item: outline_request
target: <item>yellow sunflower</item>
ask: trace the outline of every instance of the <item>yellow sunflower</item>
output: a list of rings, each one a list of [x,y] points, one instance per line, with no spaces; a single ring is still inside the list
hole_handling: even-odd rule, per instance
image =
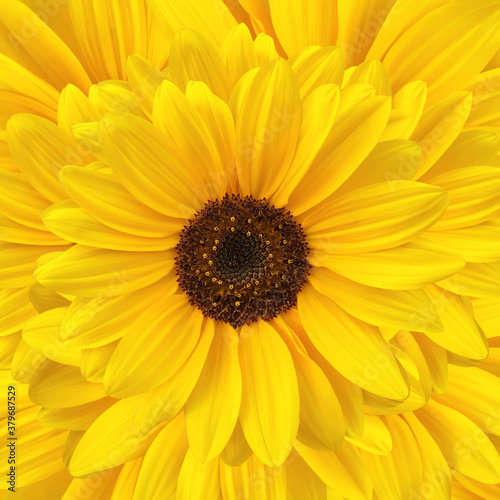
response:
[[[497,442],[483,420],[475,421],[480,405],[468,410],[461,399],[472,383],[446,393],[448,363],[467,366],[483,362],[488,355],[487,337],[497,338],[500,245],[497,93],[500,2],[381,2],[352,6],[345,2],[319,2],[305,8],[297,2],[244,2],[240,5],[191,1],[177,7],[166,2],[56,2],[49,13],[45,2],[16,2],[0,2],[4,30],[0,71],[4,133],[1,139],[2,308],[6,316],[1,357],[17,381],[29,383],[31,401],[44,407],[38,419],[46,426],[71,430],[63,456],[72,475],[81,476],[109,469],[142,456],[161,434],[169,441],[173,432],[182,443],[165,465],[151,452],[150,467],[170,467],[169,491],[180,498],[202,498],[208,490],[227,499],[259,495],[244,491],[248,476],[275,473],[274,498],[324,498],[327,486],[346,498],[407,498],[408,490],[422,495],[426,466],[435,450],[453,462],[462,432],[483,432],[486,441],[478,459],[458,464],[455,489],[476,491],[467,478],[489,484],[500,481]],[[413,455],[401,446],[421,423],[426,427],[414,446],[420,464],[406,483],[390,479]],[[450,378],[483,377],[474,368],[450,366]],[[358,449],[385,456],[395,449],[389,460],[366,458]],[[499,379],[493,375],[483,382],[494,391]],[[108,443],[96,459],[95,439]],[[123,473],[137,476],[141,459]],[[452,430],[444,438],[434,422]],[[219,473],[234,485],[219,486]],[[85,423],[67,425],[86,414]],[[138,489],[137,499],[153,496]]]

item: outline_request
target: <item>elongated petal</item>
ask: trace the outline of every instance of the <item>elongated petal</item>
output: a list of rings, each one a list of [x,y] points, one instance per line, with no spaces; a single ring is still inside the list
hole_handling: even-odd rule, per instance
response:
[[[220,456],[221,460],[230,467],[236,467],[241,465],[248,460],[253,453],[247,442],[240,424],[239,420],[238,420],[231,436],[226,446]]]
[[[293,54],[288,61],[291,67],[298,85],[301,99],[305,98],[313,91],[323,85],[330,84],[341,85],[344,72],[345,62],[344,52],[339,47],[314,47],[306,47]]]
[[[58,126],[65,130],[67,133],[71,134],[71,127],[77,123],[97,121],[100,117],[99,110],[83,92],[76,86],[69,84],[62,91],[57,110],[57,120]]]
[[[241,374],[237,351],[238,337],[237,333],[230,325],[216,324],[214,340],[198,382],[185,406],[186,425],[191,451],[198,460],[203,462],[215,458],[225,447],[234,429],[239,412],[241,399]]]
[[[182,222],[167,217],[159,213],[140,202],[125,189],[114,177],[98,171],[71,166],[61,168],[60,180],[64,188],[75,202],[79,204],[88,214],[107,226],[126,233],[157,238],[164,237],[178,232],[182,227]]]
[[[299,420],[299,396],[297,379],[292,359],[287,347],[274,328],[265,322],[242,327],[239,352],[243,384],[240,419],[245,436],[254,453],[268,466],[279,466],[287,457],[292,447],[297,432]]]
[[[416,417],[413,413],[405,413],[402,417],[407,423],[411,430],[415,438],[420,454],[422,465],[422,483],[419,489],[420,494],[431,500],[447,500],[450,496],[450,489],[452,480],[449,467],[440,449],[429,433]]]
[[[154,387],[164,382],[179,369],[193,351],[200,336],[203,317],[200,311],[190,305],[185,295],[173,295],[160,301],[151,308],[135,323],[133,331],[127,332],[111,358],[107,368],[104,384],[107,392],[114,396],[125,397],[134,395],[143,391],[144,386]],[[136,331],[141,331],[142,335],[137,335]]]
[[[310,263],[316,266],[322,266],[356,282],[374,287],[392,290],[404,290],[417,289],[441,279],[453,275],[462,269],[465,263],[461,258],[449,252],[446,248],[432,244],[421,238],[417,238],[413,241],[397,247],[381,251],[348,255],[331,255],[324,253],[313,254],[309,259]]]
[[[183,161],[188,164],[197,166],[199,171],[197,182],[200,186],[199,191],[206,189],[205,198],[221,198],[227,189],[226,166],[221,163],[218,152],[207,128],[196,109],[186,96],[172,82],[166,81],[160,85],[155,95],[153,107],[153,123],[169,137],[177,145]]]
[[[253,454],[246,462],[237,467],[230,467],[220,461],[220,481],[223,500],[231,500],[237,498],[244,498],[254,500],[285,500],[287,496],[286,492],[287,484],[286,471],[285,466],[274,468],[269,467],[263,463]]]
[[[74,476],[83,476],[95,472],[110,469],[143,455],[160,431],[159,427],[147,436],[140,439],[134,436],[132,432],[132,424],[139,398],[130,398],[118,402],[101,414],[85,433],[76,446],[69,463],[68,470]]]
[[[134,493],[134,500],[138,500],[142,498],[147,498],[153,500],[159,500],[165,498],[170,498],[176,491],[178,478],[184,458],[188,449],[188,443],[186,438],[184,418],[182,412],[164,427],[149,447],[145,456],[143,462],[138,478]],[[164,460],[165,455],[170,459]]]
[[[161,213],[173,217],[191,216],[200,206],[198,199],[197,182],[198,166],[180,162],[175,144],[168,146],[168,138],[150,123],[132,115],[123,120],[120,114],[108,114],[101,120],[102,138],[101,145],[107,161],[124,186],[142,202]]]
[[[99,347],[121,338],[132,323],[161,297],[171,295],[176,289],[175,277],[171,274],[153,284],[138,291],[118,295],[115,297],[105,294],[92,298],[75,298],[61,322],[59,336],[65,344],[85,348]]]
[[[423,236],[430,241],[449,248],[458,253],[468,262],[480,263],[487,262],[492,262],[500,260],[500,226],[493,223],[488,222],[472,226],[453,230],[436,232],[430,231],[426,232]]]
[[[37,269],[34,274],[36,280],[42,285],[63,293],[96,297],[104,292],[110,296],[117,295],[139,289],[154,283],[170,272],[174,264],[172,251],[166,252],[123,252],[76,245]]]
[[[277,188],[286,174],[294,155],[298,140],[301,114],[298,89],[289,66],[283,59],[277,59],[264,67],[256,74],[236,119],[236,160],[239,182],[244,195],[252,195],[257,198],[269,197]],[[259,106],[255,107],[255,102],[260,102]]]
[[[443,326],[439,319],[438,313],[426,295],[422,290],[395,291],[389,290],[382,290],[357,284],[322,268],[316,268],[310,276],[310,282],[314,288],[332,299],[344,309],[354,316],[373,325],[397,329],[442,332]]]
[[[361,253],[391,248],[406,243],[429,228],[445,210],[448,200],[446,192],[440,188],[410,181],[395,181],[391,183],[377,183],[348,193],[338,199],[334,199],[304,219],[303,224],[313,249],[336,254]]]
[[[62,452],[68,431],[41,427],[37,421],[36,416],[38,409],[35,405],[16,413],[16,441],[12,441],[12,436],[8,433],[9,428],[6,424],[0,433],[0,437],[6,444],[15,442],[16,450],[23,449],[23,453],[16,453],[16,494],[18,489],[46,478],[57,472],[63,467],[62,458]],[[2,464],[0,470],[3,475],[7,477],[11,466],[8,461],[11,448],[5,446],[1,453]],[[6,482],[7,488],[12,485]]]
[[[59,90],[69,83],[73,83],[86,92],[91,83],[88,75],[77,58],[64,42],[52,31],[42,19],[22,2],[7,2],[0,5],[0,14],[4,28],[9,32],[11,44],[14,40],[18,43],[17,50],[13,50],[14,57],[24,55],[23,65],[40,66],[43,70],[37,69],[45,80]],[[46,15],[44,11],[38,11]]]
[[[334,45],[337,37],[337,26],[334,20],[337,13],[336,1],[329,1],[315,0],[307,5],[297,0],[287,0],[283,1],[269,0],[270,11],[276,34],[288,56],[304,47],[314,45],[327,46]]]
[[[61,321],[66,313],[67,308],[55,308],[38,315],[26,324],[23,330],[23,340],[47,358],[60,363],[75,366],[80,366],[81,353],[79,348],[68,346],[62,343],[59,337],[59,330]]]
[[[367,498],[371,498],[373,489],[367,470],[357,449],[348,443],[344,443],[341,449],[336,452],[323,452],[314,450],[296,442],[295,449],[309,466],[329,488],[331,488],[342,497],[354,500],[363,500]]]
[[[431,400],[421,409],[416,411],[416,415],[438,445],[447,461],[453,465],[456,470],[472,478],[488,484],[494,484],[500,481],[500,458],[498,452],[484,432],[466,417],[457,411]]]
[[[487,356],[488,350],[487,342],[483,332],[479,329],[477,324],[471,316],[471,310],[470,299],[456,295],[441,288],[435,285],[429,285],[426,290],[440,316],[444,329],[440,333],[427,331],[426,335],[438,344],[456,354],[468,358],[478,360],[482,360]],[[421,328],[413,328],[417,331]]]
[[[18,289],[7,289],[0,291],[0,336],[10,335],[22,329],[26,321],[29,320],[36,315],[36,310],[30,302],[28,291],[27,287]]]
[[[483,2],[473,3],[459,2],[435,10],[407,30],[394,44],[383,59],[393,86],[397,89],[412,80],[423,80],[429,82],[429,94],[434,101],[450,92],[450,88],[462,88],[481,71],[498,49],[500,19],[498,7],[494,2]]]
[[[367,450],[370,454],[381,455],[386,455],[391,452],[393,443],[391,435],[387,427],[378,415],[365,415],[364,420],[364,433],[361,437],[356,439],[350,438],[346,438],[347,441],[360,449]]]
[[[137,409],[133,431],[139,437],[144,436],[159,423],[168,420],[177,414],[184,406],[198,380],[208,354],[214,335],[214,322],[210,319],[203,322],[200,338],[193,352],[180,368],[164,383],[144,394]]]
[[[217,458],[202,463],[197,461],[192,453],[189,449],[185,457],[179,474],[176,499],[181,500],[219,500],[221,495],[219,473],[219,459]]]
[[[288,171],[278,189],[271,199],[275,206],[284,206],[288,201],[289,197],[304,176],[333,126],[340,99],[339,86],[332,84],[328,84],[320,87],[307,96],[302,102],[302,115],[297,150]]]
[[[208,42],[206,38],[199,33],[190,29],[184,29],[177,32],[172,41],[170,57],[171,80],[184,93],[189,81],[201,81],[207,84],[211,91],[223,100],[227,100],[229,96],[229,76],[221,58],[213,45]]]
[[[286,498],[292,500],[326,500],[330,498],[327,494],[327,488],[323,481],[317,476],[302,458],[296,452],[292,452],[295,456],[292,455],[291,459],[286,465],[286,472],[287,494]]]
[[[378,141],[389,117],[390,107],[390,99],[386,96],[376,96],[362,101],[346,113],[339,115],[328,137],[313,163],[290,199],[290,209],[295,213],[301,213],[313,207],[331,194],[352,174],[362,161],[366,158]]]
[[[79,146],[71,136],[48,120],[33,115],[17,114],[8,122],[6,133],[11,153],[20,169],[30,183],[45,197],[52,201],[57,201],[68,198],[58,180],[58,174],[61,167],[67,164],[84,165],[90,161],[88,153]]]
[[[387,397],[400,400],[406,398],[409,389],[403,373],[389,348],[385,343],[378,329],[351,316],[338,306],[331,299],[314,289],[311,285],[307,283],[298,298],[298,309],[305,330],[316,347],[325,358],[344,376],[361,387],[374,393]]]
[[[159,19],[160,25],[167,38],[171,37],[179,30],[185,27],[189,27],[205,35],[215,44],[220,45],[227,33],[237,24],[229,9],[222,1],[218,1],[207,3],[203,0],[188,0],[180,4],[167,3],[162,0],[150,0],[149,4],[153,12]]]

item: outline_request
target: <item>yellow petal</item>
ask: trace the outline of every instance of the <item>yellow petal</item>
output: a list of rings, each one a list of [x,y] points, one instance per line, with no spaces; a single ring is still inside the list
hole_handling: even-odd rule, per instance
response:
[[[345,58],[342,50],[337,47],[305,47],[291,56],[289,60],[291,67],[298,85],[301,99],[303,99],[314,90],[323,85],[328,84],[335,84],[340,86],[343,77],[345,64]]]
[[[196,459],[203,462],[215,458],[225,447],[235,427],[239,412],[241,399],[241,374],[238,357],[238,334],[231,326],[226,324],[216,323],[215,335],[202,372],[198,381],[185,406],[186,427],[191,451]]]
[[[300,130],[297,149],[289,169],[276,192],[271,198],[271,202],[276,206],[285,206],[291,194],[303,178],[333,126],[340,99],[339,89],[337,85],[327,84],[316,89],[302,101],[302,113]]]
[[[200,336],[203,317],[200,311],[189,304],[186,295],[174,295],[160,300],[143,315],[138,320],[134,325],[134,329],[127,332],[113,354],[107,367],[104,385],[108,394],[120,397],[128,397],[142,392],[145,386],[154,387],[164,382],[180,368],[194,350]],[[136,331],[142,331],[141,335],[137,335]]]
[[[65,316],[62,320],[59,334],[62,341],[69,345],[86,348],[98,347],[114,341],[122,337],[129,326],[161,297],[170,295],[176,291],[177,287],[173,272],[151,285],[134,292],[111,296],[111,290],[94,298],[76,298],[71,304]]]
[[[228,178],[234,190],[236,183],[236,176],[234,154],[235,156],[235,130],[233,117],[230,109],[228,105],[212,93],[206,85],[202,82],[189,82],[186,89],[186,96],[198,113],[205,125],[208,133],[206,135],[204,140],[212,140],[218,155],[218,160],[215,160],[221,168],[217,169],[217,175],[213,175],[209,182],[215,186]]]
[[[242,327],[239,348],[239,354],[242,373],[243,387],[240,416],[241,425],[248,443],[254,452],[267,466],[280,466],[287,457],[292,448],[299,424],[299,394],[296,374],[291,356],[286,345],[272,326],[265,322]]]
[[[337,26],[335,20],[337,13],[336,2],[332,1],[315,0],[306,4],[297,0],[269,0],[270,11],[276,34],[288,56],[304,47],[313,45],[328,46],[335,45],[337,37]]]
[[[6,336],[0,337],[0,369],[5,370],[11,369],[15,353],[18,346],[22,339],[21,332],[17,332]]]
[[[467,499],[496,500],[500,493],[500,484],[492,485],[488,485],[472,479],[457,472],[454,472],[453,476],[456,481],[454,482],[454,486],[458,484],[463,486],[466,491]],[[455,491],[451,490],[453,494],[456,495]]]
[[[36,189],[28,182],[22,174],[1,169],[0,172],[0,211],[6,216],[16,222],[32,228],[43,230],[45,228],[39,218],[39,214],[50,205],[50,201],[40,195]]]
[[[20,63],[16,62],[4,54],[0,54],[0,82],[1,88],[7,91],[12,92],[16,95],[20,95],[28,97],[40,103],[50,110],[56,111],[60,94],[43,78],[38,77]],[[50,118],[50,112],[48,118]]]
[[[132,54],[127,60],[126,64],[127,76],[132,86],[132,89],[141,108],[148,118],[152,119],[153,102],[154,96],[158,87],[163,81],[167,79],[166,75],[160,71],[152,64],[147,60],[136,54]]]
[[[303,222],[312,249],[335,254],[362,253],[392,248],[408,242],[433,225],[446,208],[448,201],[447,193],[440,188],[410,181],[401,180],[374,184],[350,192],[339,198],[334,198],[306,217]]]
[[[440,403],[455,409],[468,418],[482,429],[489,434],[500,435],[500,417],[496,409],[500,407],[500,398],[498,388],[500,383],[500,379],[492,374],[475,367],[463,367],[450,364],[449,369],[450,378],[447,392],[442,395],[434,395],[433,398]]]
[[[76,446],[69,463],[68,470],[74,476],[83,476],[95,472],[110,469],[143,455],[158,434],[159,428],[140,440],[132,434],[132,424],[138,402],[138,398],[130,398],[119,401],[99,416],[85,433]]]
[[[136,413],[133,430],[138,437],[142,437],[152,430],[157,424],[172,418],[183,408],[197,381],[203,368],[214,336],[214,322],[210,319],[205,319],[203,324],[199,341],[192,353],[184,363],[166,382],[143,394]]]
[[[335,304],[331,299],[315,290],[311,285],[307,284],[303,289],[298,298],[298,310],[305,329],[315,346],[326,359],[344,376],[361,387],[374,393],[394,399],[404,399],[408,394],[408,385],[398,364],[389,348],[385,343],[378,329],[351,316]]]
[[[456,139],[448,148],[444,153],[425,174],[423,174],[420,180],[424,182],[433,177],[458,169],[479,165],[490,165],[495,160],[499,146],[499,140],[496,134],[487,130],[472,130],[460,133]]]
[[[406,413],[401,416],[406,422],[410,428],[415,438],[420,454],[422,466],[422,482],[419,489],[414,490],[419,492],[422,497],[431,500],[446,500],[450,498],[451,476],[449,467],[439,447],[425,428],[415,416],[413,413]]]
[[[388,455],[392,449],[392,437],[387,427],[378,415],[370,415],[366,414],[364,418],[364,434],[359,438],[355,439],[347,437],[346,440],[350,443],[359,448],[367,451],[371,454],[380,455]]]
[[[446,247],[461,255],[468,262],[480,263],[487,262],[492,262],[500,260],[500,226],[489,222],[475,225],[475,226],[446,231],[441,231],[437,232],[429,231],[425,233],[424,237],[430,241]]]
[[[200,206],[198,199],[197,181],[199,174],[198,166],[180,162],[180,159],[173,155],[172,150],[176,151],[175,146],[167,147],[169,141],[165,135],[147,121],[131,115],[124,121],[120,115],[108,114],[101,120],[102,134],[102,148],[108,163],[124,186],[142,202],[163,214],[175,217],[191,216]]]
[[[0,336],[4,336],[12,334],[22,329],[26,321],[30,320],[36,313],[36,311],[29,301],[28,288],[21,288],[19,289],[6,289],[0,291]]]
[[[345,442],[341,449],[336,452],[323,452],[314,450],[296,442],[294,447],[300,455],[309,466],[319,477],[325,484],[343,497],[352,500],[364,500],[372,497],[373,488],[365,466],[357,449],[349,443]]]
[[[280,184],[289,168],[296,149],[300,124],[300,105],[298,88],[289,65],[283,59],[278,59],[261,68],[251,83],[248,93],[236,118],[236,161],[239,181],[243,194],[260,198],[269,197]],[[255,102],[260,102],[259,106],[255,107]]]
[[[275,42],[272,37],[263,33],[259,33],[255,39],[254,42],[258,64],[259,66],[263,66],[269,62],[279,57],[278,53],[276,49]]]
[[[37,269],[34,274],[35,279],[42,285],[63,293],[96,297],[104,293],[110,296],[122,294],[142,288],[157,281],[171,271],[174,264],[172,251],[160,252],[124,252],[88,247],[81,245],[75,245],[67,251],[51,260]]]
[[[120,499],[127,500],[132,500],[134,493],[138,476],[141,469],[143,459],[140,457],[123,465],[121,468],[117,468],[121,471],[114,486],[110,500],[116,500]]]
[[[422,150],[423,154],[423,160],[418,169],[414,179],[418,179],[429,170],[446,151],[451,144],[457,139],[470,112],[472,105],[472,98],[469,92],[456,92],[442,99],[429,108],[426,109],[412,135],[411,138],[418,143]]]
[[[385,95],[390,96],[392,95],[392,91],[388,77],[383,65],[378,59],[372,59],[364,62],[359,65],[350,77],[349,84],[362,83],[367,83],[372,85],[376,90],[377,95]]]
[[[32,275],[36,267],[36,260],[46,253],[58,251],[62,247],[52,246],[34,246],[0,242],[0,287],[5,288],[19,288],[31,285],[34,281]]]
[[[2,235],[2,240],[6,242],[23,244],[28,245],[68,245],[68,241],[60,238],[45,229],[43,230],[34,229],[18,223],[0,214],[0,232]]]
[[[0,432],[0,437],[6,445],[2,449],[0,457],[2,461],[0,472],[6,478],[12,464],[8,462],[11,450],[7,445],[14,443],[15,449],[15,489],[19,488],[44,479],[59,471],[63,467],[62,458],[62,450],[69,431],[41,427],[36,420],[37,407],[33,406],[16,414],[16,433],[17,440],[14,441],[8,431],[9,427],[5,424]],[[10,485],[8,477],[2,489],[7,489]]]
[[[417,289],[448,276],[455,276],[449,280],[456,280],[455,274],[462,269],[465,263],[461,258],[450,252],[445,248],[431,243],[421,238],[417,238],[413,241],[394,248],[373,252],[348,255],[333,255],[320,252],[312,254],[308,259],[313,266],[322,266],[340,275],[362,284],[374,287],[393,290],[404,290]]]
[[[357,318],[374,325],[402,330],[416,330],[435,333],[442,331],[443,327],[439,319],[438,313],[425,293],[421,290],[383,290],[359,284],[341,277],[323,268],[315,268],[311,274],[309,280],[313,287],[321,293],[332,299],[342,308]]]
[[[71,200],[66,200],[55,204],[44,211],[40,216],[47,229],[56,235],[69,241],[93,247],[124,251],[151,252],[173,249],[178,241],[178,234],[165,238],[152,238],[129,234],[108,227],[87,214],[84,210]]]
[[[337,118],[331,131],[313,163],[297,188],[291,196],[289,206],[293,213],[301,213],[313,207],[334,192],[355,170],[368,155],[376,144],[389,118],[390,106],[390,99],[386,96],[376,96],[363,101],[350,110]]]
[[[30,383],[29,393],[30,397],[35,403],[48,408],[64,408],[81,405],[93,401],[100,399],[106,396],[101,384],[93,384],[85,380],[81,374],[79,368],[66,365],[62,365],[50,360],[46,360],[37,369]]]
[[[173,36],[175,32],[185,27],[189,27],[205,35],[213,44],[220,45],[227,33],[237,24],[229,9],[221,0],[217,0],[213,2],[207,3],[203,0],[188,0],[180,4],[165,3],[163,0],[151,0],[149,3],[153,12],[159,19],[160,24],[164,32],[169,38]]]
[[[433,392],[440,394],[446,392],[448,383],[448,367],[447,352],[445,349],[434,342],[424,334],[416,332],[414,332],[413,335],[418,344],[423,355],[426,361],[431,379],[432,387]]]
[[[227,189],[227,182],[225,165],[221,164],[218,152],[207,128],[196,109],[186,96],[172,82],[164,81],[156,91],[153,107],[153,123],[169,137],[177,146],[183,162],[197,166],[198,172],[197,185],[199,186],[197,196],[204,199],[221,198]]]
[[[244,73],[258,66],[257,54],[250,31],[246,25],[242,23],[232,29],[226,37],[219,51],[222,60],[227,71],[231,88]]]
[[[223,500],[231,500],[239,498],[243,498],[251,500],[284,500],[287,498],[286,489],[286,471],[284,466],[274,469],[264,464],[253,454],[248,460],[238,467],[230,467],[220,461],[220,482]]]
[[[399,89],[404,84],[414,80],[421,80],[429,82],[429,95],[433,101],[448,94],[451,89],[462,88],[481,71],[498,49],[500,19],[498,7],[494,2],[463,3],[459,2],[435,10],[405,31],[389,50],[384,59],[384,65],[387,69],[393,87]]]
[[[69,163],[77,165],[84,165],[90,161],[87,151],[83,150],[71,136],[51,122],[42,118],[31,115],[17,114],[8,122],[6,132],[10,150],[20,169],[30,183],[45,197],[53,201],[59,201],[68,197],[59,183],[58,178],[58,173],[61,167]]]
[[[486,167],[475,166],[466,168],[457,169],[431,178],[426,182],[445,189],[449,195],[450,201],[447,209],[437,223],[432,227],[433,231],[448,230],[471,226],[484,222],[500,210],[500,200],[498,196],[500,189],[500,173],[496,167]]]
[[[308,446],[320,450],[334,450],[340,447],[343,441],[344,435],[343,415],[339,402],[330,382],[319,366],[312,360],[299,348],[287,326],[279,318],[272,323],[287,345],[293,360],[297,377],[299,389],[300,411],[299,430],[296,438]]]
[[[118,400],[111,398],[103,398],[86,404],[65,408],[41,408],[37,416],[37,419],[40,425],[47,427],[72,430],[85,430],[106,410]]]
[[[184,93],[187,83],[192,80],[205,82],[212,92],[220,98],[227,101],[229,94],[229,76],[221,58],[216,49],[207,39],[198,32],[190,29],[182,29],[176,33],[172,41],[170,56],[171,81]]]
[[[29,383],[37,369],[44,362],[45,357],[26,343],[22,338],[17,346],[13,357],[11,369],[12,377],[16,380],[25,384]]]
[[[500,457],[494,446],[482,430],[467,418],[457,411],[435,402],[431,399],[422,409],[415,411],[416,415],[438,445],[448,463],[459,472],[479,481],[489,484],[494,484],[500,481]]]
[[[119,342],[119,340],[117,340],[108,344],[90,349],[81,349],[81,357],[80,370],[85,379],[90,382],[99,383],[103,382],[107,365]]]
[[[164,427],[149,447],[144,458],[135,489],[134,499],[146,498],[151,500],[170,499],[175,493],[177,487],[177,483],[182,464],[188,449],[188,443],[186,437],[185,426],[183,414],[181,413]],[[168,456],[168,460],[163,459]]]
[[[239,420],[238,420],[231,436],[226,446],[220,455],[221,460],[230,467],[236,467],[241,465],[248,460],[253,453],[246,440]]]
[[[76,347],[71,347],[63,344],[59,338],[59,329],[61,321],[66,312],[67,308],[56,308],[45,312],[35,317],[26,324],[23,330],[23,338],[26,343],[42,354],[47,358],[60,363],[80,367],[80,349]]]
[[[179,500],[219,500],[221,492],[219,473],[219,459],[217,458],[203,463],[197,462],[190,450],[188,450],[183,462],[179,475],[176,498]]]
[[[97,500],[110,500],[116,483],[122,469],[122,467],[118,467],[110,471],[107,471],[101,474],[94,475],[93,477],[82,479],[74,478],[65,492],[61,500],[72,500],[80,495],[82,491],[90,493]]]
[[[472,307],[468,298],[459,296],[445,290],[435,285],[430,285],[425,289],[439,314],[444,330],[438,333],[430,331],[426,331],[427,336],[439,345],[460,356],[476,360],[482,360],[487,357],[488,349],[488,345],[484,334],[478,327],[472,316]],[[421,328],[415,326],[414,330],[421,331]]]
[[[85,122],[91,122],[96,121],[100,118],[100,114],[97,108],[83,92],[76,86],[69,84],[62,90],[57,112],[57,122],[59,126],[68,133],[71,134],[71,127],[75,124]]]
[[[44,70],[40,72],[46,81],[50,83],[60,91],[67,83],[73,83],[83,90],[87,90],[91,83],[89,77],[77,58],[68,47],[47,25],[40,17],[21,2],[7,2],[0,5],[0,14],[4,28],[10,32],[11,40],[15,40],[19,45],[16,51],[23,54],[25,61],[33,61]]]
[[[119,231],[136,235],[159,238],[180,232],[182,228],[182,221],[169,218],[159,213],[140,202],[123,187],[114,177],[92,169],[67,166],[61,169],[60,176],[61,183],[73,200],[77,203],[90,215],[102,223]]]
[[[472,263],[468,263],[462,270],[452,277],[446,279],[437,283],[443,288],[456,294],[488,299],[494,299],[500,296],[500,264],[496,263],[486,264]]]
[[[488,339],[492,339],[500,335],[498,320],[498,312],[500,305],[500,298],[493,298],[491,299],[473,299],[472,304],[475,318]]]
[[[29,298],[35,309],[40,313],[56,307],[65,307],[71,304],[69,300],[55,292],[47,289],[36,283],[29,288]]]
[[[290,500],[326,500],[330,498],[327,494],[327,490],[326,486],[323,482],[312,470],[294,449],[290,458],[286,466],[286,474],[287,494],[286,498]]]

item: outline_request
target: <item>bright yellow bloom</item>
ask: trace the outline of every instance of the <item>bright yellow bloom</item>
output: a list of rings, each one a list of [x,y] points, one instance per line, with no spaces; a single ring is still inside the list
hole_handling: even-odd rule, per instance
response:
[[[165,487],[152,479],[168,481],[168,491],[179,498],[238,498],[248,475],[275,474],[265,498],[325,498],[327,486],[333,498],[406,498],[425,494],[426,472],[440,469],[445,478],[435,495],[449,498],[451,477],[447,463],[457,470],[456,490],[500,481],[495,390],[498,385],[494,350],[499,307],[500,211],[498,158],[499,2],[378,2],[353,6],[346,2],[244,1],[243,5],[189,1],[180,6],[161,1],[116,3],[71,1],[39,19],[19,1],[0,3],[6,36],[0,66],[3,131],[0,210],[2,231],[0,281],[4,314],[2,353],[16,380],[30,384],[30,400],[41,407],[40,424],[57,429],[61,446],[70,429],[63,464],[78,477],[130,463],[107,477],[139,476],[135,498],[151,498]],[[37,462],[24,484],[60,473],[60,465],[41,471]],[[464,436],[479,436],[481,445],[464,444]],[[472,403],[466,397],[479,386],[484,389]],[[44,2],[27,2],[42,15]],[[23,415],[32,423],[35,408]]]

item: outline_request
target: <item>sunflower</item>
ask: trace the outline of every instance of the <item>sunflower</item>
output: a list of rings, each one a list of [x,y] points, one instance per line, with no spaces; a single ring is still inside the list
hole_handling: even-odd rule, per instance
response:
[[[2,152],[3,235],[2,306],[8,315],[2,352],[17,381],[30,383],[30,399],[43,407],[39,420],[49,427],[71,429],[63,456],[72,475],[84,476],[138,460],[125,474],[138,473],[140,458],[164,434],[169,441],[173,432],[190,450],[175,451],[186,465],[173,472],[172,483],[183,498],[197,498],[226,470],[228,479],[290,470],[277,475],[275,496],[294,495],[293,476],[308,478],[302,498],[320,484],[347,498],[370,498],[373,487],[379,498],[405,497],[408,487],[388,477],[404,463],[396,454],[387,460],[366,458],[359,450],[387,455],[396,441],[405,442],[421,423],[431,452],[415,438],[424,463],[436,451],[453,461],[462,431],[484,430],[487,422],[462,404],[463,387],[448,395],[447,373],[459,365],[476,365],[488,358],[488,338],[497,337],[500,213],[496,97],[499,2],[458,2],[430,8],[390,3],[371,8],[321,2],[306,10],[293,2],[228,4],[189,2],[178,9],[164,2],[117,4],[71,2],[42,17],[42,4],[0,3],[8,41],[2,63],[6,126]],[[455,490],[499,481],[497,440],[487,432],[481,458],[458,464]],[[92,441],[108,438],[115,460],[96,459]],[[420,491],[423,469],[416,467],[410,491]],[[221,491],[227,500],[241,494],[242,485]],[[446,436],[435,430],[434,420],[454,430]],[[347,488],[336,485],[342,476],[355,473]],[[117,431],[131,431],[128,440],[109,430],[118,422]],[[484,381],[490,389],[499,383],[494,375]],[[76,428],[67,423],[82,416],[87,419]],[[423,53],[433,64],[414,63]],[[481,377],[474,367],[463,368],[471,376]],[[435,29],[447,22],[444,34]]]

